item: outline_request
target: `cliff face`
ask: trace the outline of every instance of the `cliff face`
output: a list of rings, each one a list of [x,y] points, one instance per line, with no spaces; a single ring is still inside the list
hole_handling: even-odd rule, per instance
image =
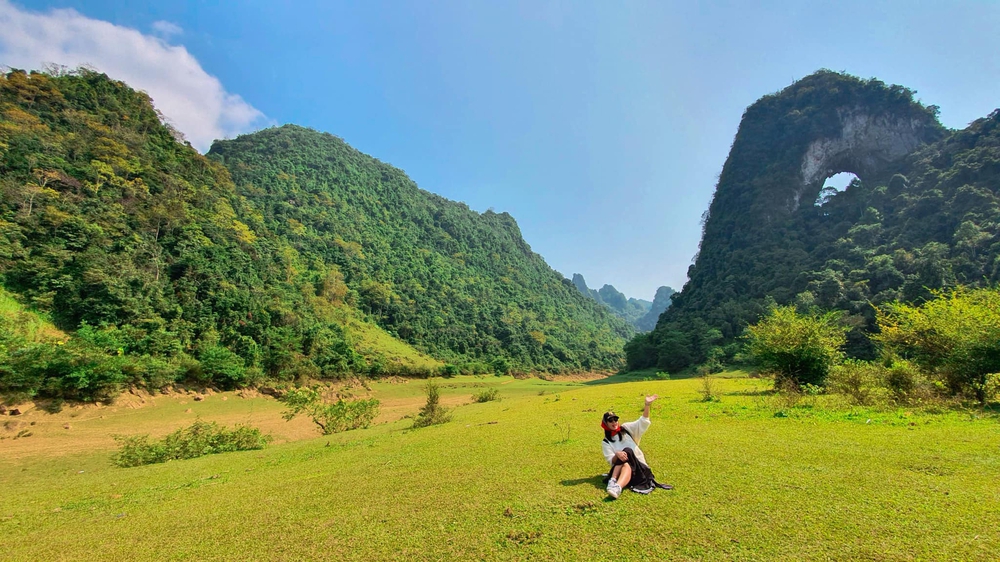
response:
[[[831,137],[826,136],[814,139],[807,145],[800,168],[801,183],[789,207],[794,211],[805,196],[807,202],[811,202],[808,196],[818,194],[826,178],[841,172],[852,172],[862,180],[877,178],[887,169],[935,136],[936,122],[930,122],[925,118],[895,115],[891,113],[876,114],[861,106],[838,108],[837,113],[840,122],[839,133]]]

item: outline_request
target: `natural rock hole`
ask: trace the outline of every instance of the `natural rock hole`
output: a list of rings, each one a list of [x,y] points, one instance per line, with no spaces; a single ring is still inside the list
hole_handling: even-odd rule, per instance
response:
[[[814,203],[818,207],[823,206],[839,193],[845,191],[850,184],[855,180],[859,180],[858,176],[851,172],[840,172],[827,178]]]

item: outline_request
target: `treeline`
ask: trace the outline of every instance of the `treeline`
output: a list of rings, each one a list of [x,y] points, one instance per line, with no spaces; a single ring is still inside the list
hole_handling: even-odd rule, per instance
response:
[[[653,367],[674,371],[705,362],[726,362],[741,350],[737,339],[746,327],[766,312],[769,302],[844,311],[850,325],[845,352],[854,359],[875,359],[876,307],[889,302],[923,303],[936,290],[958,286],[988,286],[1000,282],[1000,110],[960,131],[946,131],[936,122],[936,108],[920,106],[906,88],[825,71],[809,77],[748,107],[706,220],[700,254],[689,272],[690,280],[652,333],[637,336],[625,348],[630,368]],[[813,204],[813,192],[801,192],[798,207],[790,208],[807,145],[817,138],[836,138],[844,106],[869,112],[878,119],[922,123],[925,145],[904,158],[853,183],[844,191]]]
[[[1000,288],[959,288],[935,292],[919,306],[898,302],[884,303],[876,308],[878,355],[872,360],[845,359],[846,335],[850,328],[842,311],[821,312],[817,307],[772,306],[760,322],[747,328],[745,336],[748,353],[766,373],[774,376],[776,388],[795,392],[825,390],[845,395],[858,405],[892,404],[901,405],[917,404],[945,397],[972,398],[984,406],[1000,393]]]
[[[130,383],[157,387],[185,379],[229,388],[265,379],[322,378],[357,373],[429,374],[435,370],[474,371],[612,369],[622,364],[621,344],[631,332],[625,324],[583,297],[528,248],[509,214],[479,213],[419,190],[400,172],[354,150],[332,137],[294,127],[271,130],[219,145],[210,159],[200,155],[164,123],[145,94],[88,69],[54,75],[14,71],[0,76],[0,282],[29,313],[48,318],[69,336],[61,341],[35,341],[8,320],[0,360],[0,394],[98,399]],[[374,346],[353,336],[345,326],[360,322],[391,334]],[[220,161],[230,157],[239,188]]]

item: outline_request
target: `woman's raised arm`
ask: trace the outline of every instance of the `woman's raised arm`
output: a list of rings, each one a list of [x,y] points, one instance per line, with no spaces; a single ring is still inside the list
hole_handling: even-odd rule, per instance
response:
[[[643,417],[648,419],[650,416],[650,405],[659,397],[655,393],[654,395],[646,396],[645,399],[645,405],[643,413]]]

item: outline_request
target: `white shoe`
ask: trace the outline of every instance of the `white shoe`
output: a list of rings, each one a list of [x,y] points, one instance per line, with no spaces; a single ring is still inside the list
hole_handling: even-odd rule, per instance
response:
[[[607,488],[607,492],[612,498],[617,499],[621,493],[622,489],[618,484],[616,479],[612,478],[609,482]]]

